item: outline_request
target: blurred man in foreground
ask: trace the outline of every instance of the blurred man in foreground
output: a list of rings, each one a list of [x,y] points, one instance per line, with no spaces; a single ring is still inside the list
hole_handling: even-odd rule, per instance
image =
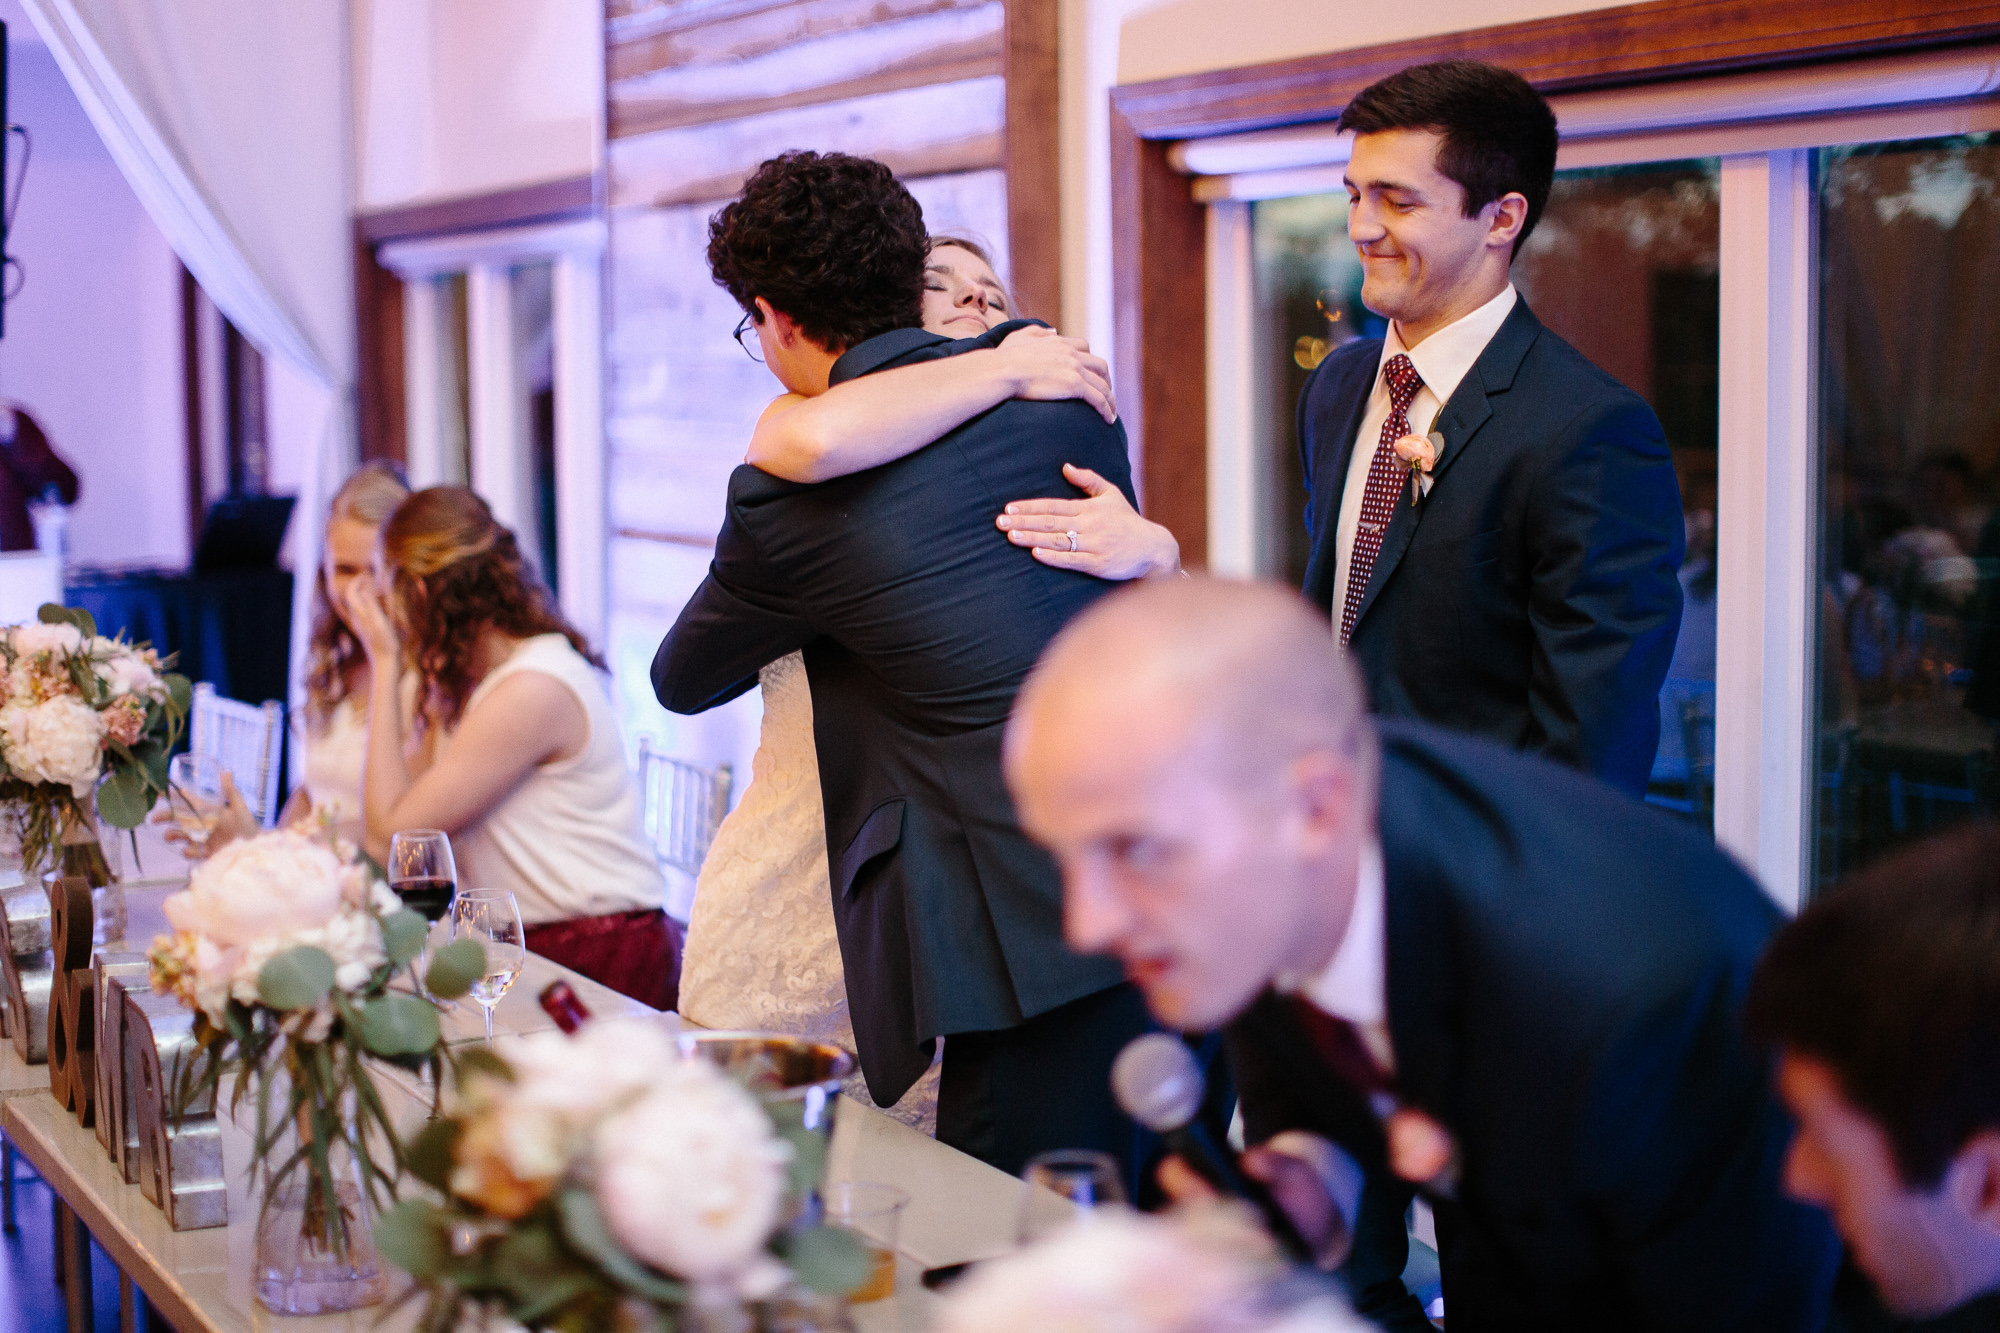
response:
[[[1785,1166],[1789,1191],[1830,1210],[1856,1264],[1893,1314],[1938,1331],[2000,1330],[2000,826],[1981,823],[1907,849],[1850,879],[1779,932],[1753,980],[1748,1011],[1752,1029],[1779,1047],[1778,1088],[1800,1123]],[[1843,1326],[1851,1330],[1898,1327],[1881,1316],[1855,1312]]]
[[[1406,1255],[1404,1179],[1422,1184],[1436,1213],[1449,1323],[1473,1329],[1814,1330],[1822,1328],[1837,1249],[1824,1217],[1782,1197],[1778,1178],[1790,1128],[1740,1027],[1740,996],[1778,912],[1710,841],[1571,770],[1417,724],[1368,720],[1354,667],[1336,651],[1325,619],[1277,587],[1193,581],[1114,592],[1057,635],[1018,698],[1006,742],[1007,775],[1026,829],[1054,851],[1063,869],[1067,939],[1077,950],[1116,954],[1163,1023],[1191,1031],[1225,1025],[1250,1143],[1317,1136],[1323,1168],[1335,1145],[1366,1172],[1346,1275],[1360,1311],[1389,1328],[1429,1327],[1400,1281]],[[1340,1227],[1318,1173],[1266,1150],[1244,1164],[1269,1181],[1313,1247],[1328,1244]]]

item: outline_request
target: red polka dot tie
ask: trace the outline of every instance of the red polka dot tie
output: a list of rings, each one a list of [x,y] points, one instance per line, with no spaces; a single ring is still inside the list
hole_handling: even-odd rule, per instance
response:
[[[1340,624],[1340,644],[1347,646],[1374,566],[1409,471],[1393,450],[1394,441],[1411,432],[1407,411],[1423,382],[1409,356],[1398,353],[1384,365],[1382,373],[1390,392],[1391,408],[1369,467],[1359,521],[1349,560],[1349,570]]]

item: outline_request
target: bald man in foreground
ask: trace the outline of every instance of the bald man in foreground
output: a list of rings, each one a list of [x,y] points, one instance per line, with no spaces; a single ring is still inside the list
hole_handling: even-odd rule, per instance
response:
[[[1063,866],[1067,939],[1079,951],[1116,954],[1164,1024],[1191,1031],[1225,1026],[1251,1144],[1281,1135],[1291,1157],[1253,1151],[1245,1165],[1270,1180],[1312,1245],[1339,1249],[1338,1179],[1357,1163],[1366,1176],[1344,1272],[1361,1311],[1389,1329],[1429,1327],[1402,1284],[1408,1180],[1423,1188],[1437,1214],[1446,1309],[1453,1330],[1820,1330],[1838,1251],[1825,1215],[1784,1198],[1779,1175],[1790,1127],[1738,1019],[1746,979],[1779,914],[1751,881],[1704,838],[1579,773],[1416,724],[1369,720],[1354,669],[1334,651],[1326,619],[1275,586],[1193,581],[1122,590],[1097,603],[1054,640],[1018,698],[1006,741],[1006,773],[1026,828]]]

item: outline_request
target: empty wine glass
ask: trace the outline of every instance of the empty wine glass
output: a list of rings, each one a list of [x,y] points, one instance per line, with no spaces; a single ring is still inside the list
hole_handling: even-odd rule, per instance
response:
[[[524,968],[525,960],[524,930],[513,893],[505,890],[471,889],[459,891],[451,901],[449,915],[452,940],[468,938],[478,940],[485,949],[485,973],[473,982],[468,994],[481,1006],[488,1046],[493,1040],[493,1010]]]
[[[169,763],[169,805],[175,824],[197,855],[205,856],[212,835],[225,809],[222,787],[223,766],[217,756],[189,752],[174,756]]]
[[[1056,1150],[1036,1155],[1021,1172],[1024,1184],[1018,1234],[1021,1243],[1030,1243],[1058,1230],[1094,1209],[1123,1206],[1126,1202],[1117,1160],[1103,1152],[1084,1150]]]

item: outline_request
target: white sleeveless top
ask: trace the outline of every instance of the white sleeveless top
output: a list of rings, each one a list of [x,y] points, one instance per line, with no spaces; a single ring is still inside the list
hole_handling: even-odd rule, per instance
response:
[[[362,790],[368,740],[367,691],[357,691],[338,702],[328,715],[324,727],[316,731],[309,727],[294,729],[293,740],[303,745],[303,785],[315,814],[330,824],[339,837],[359,845],[364,839],[363,795]],[[414,717],[417,680],[414,672],[402,677],[400,695],[406,735]]]
[[[368,720],[364,697],[351,694],[335,705],[321,730],[307,730],[302,738],[295,731],[294,740],[303,739],[303,784],[315,814],[329,822],[340,837],[359,844],[362,827],[362,785],[368,737]]]
[[[581,750],[570,758],[540,765],[483,818],[451,837],[461,887],[508,889],[514,893],[524,924],[533,925],[662,906],[665,885],[652,848],[643,835],[639,787],[626,763],[618,727],[602,677],[558,632],[523,639],[509,658],[487,674],[467,699],[466,716],[504,679],[522,670],[543,673],[567,686],[585,712],[588,734]]]

